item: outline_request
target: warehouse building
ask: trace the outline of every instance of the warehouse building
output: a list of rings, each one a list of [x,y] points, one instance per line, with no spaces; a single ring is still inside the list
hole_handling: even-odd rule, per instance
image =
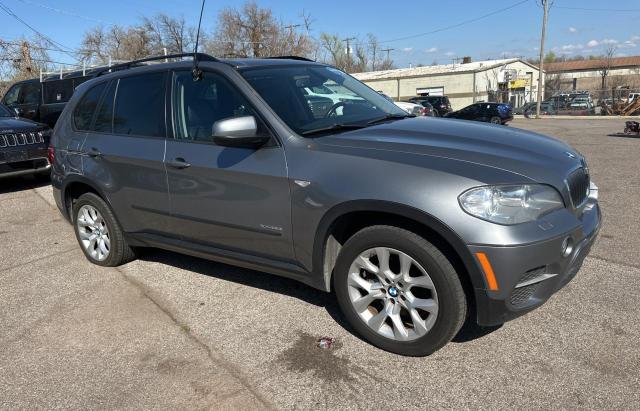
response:
[[[544,69],[548,75],[547,84],[550,91],[588,90],[593,91],[602,89],[602,73],[606,71],[605,88],[626,87],[632,89],[640,89],[640,56],[632,56],[607,59],[597,59],[557,62],[545,64]]]
[[[465,57],[462,63],[418,67],[360,73],[352,75],[374,89],[391,97],[397,101],[405,101],[412,97],[423,95],[448,95],[454,111],[476,102],[485,101],[507,102],[516,107],[536,100],[539,68],[520,59],[512,59],[492,60],[472,62],[470,58]]]

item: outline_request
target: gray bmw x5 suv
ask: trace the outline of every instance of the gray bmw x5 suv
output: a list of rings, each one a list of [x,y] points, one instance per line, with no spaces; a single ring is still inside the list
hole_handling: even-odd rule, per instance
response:
[[[139,247],[157,247],[292,278],[326,292],[334,292],[345,318],[364,339],[383,349],[410,356],[429,355],[454,338],[465,320],[485,326],[503,323],[541,305],[576,275],[598,232],[601,220],[596,189],[583,156],[566,144],[550,137],[516,129],[447,119],[414,118],[365,85],[333,67],[301,59],[218,59],[202,56],[199,68],[203,76],[194,76],[190,60],[119,70],[81,84],[62,114],[52,136],[52,184],[58,208],[72,224],[81,249],[93,264],[116,267],[133,259]],[[335,96],[310,96],[305,90],[321,85],[337,92]]]

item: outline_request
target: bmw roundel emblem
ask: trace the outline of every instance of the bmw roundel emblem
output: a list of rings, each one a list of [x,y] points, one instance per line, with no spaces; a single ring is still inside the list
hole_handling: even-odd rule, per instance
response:
[[[397,288],[393,287],[390,287],[388,291],[390,296],[393,297],[394,297],[398,296],[398,292]]]

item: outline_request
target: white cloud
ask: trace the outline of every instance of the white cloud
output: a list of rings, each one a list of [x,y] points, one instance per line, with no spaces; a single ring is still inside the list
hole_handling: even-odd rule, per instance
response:
[[[439,51],[440,50],[436,47],[432,47],[430,48],[426,50],[424,50],[428,53],[434,53]]]
[[[632,36],[630,40],[633,42],[634,41],[640,41],[640,36],[635,35],[633,36]]]
[[[406,47],[401,50],[404,52],[411,52],[413,49],[413,47]]]
[[[568,30],[570,33],[576,33],[577,31],[578,30],[574,27],[569,27]]]
[[[445,53],[446,56],[451,57],[455,56],[456,54],[455,52],[449,51]]]
[[[637,43],[634,42],[630,40],[626,40],[621,46],[620,44],[620,47],[627,48],[633,48],[637,47]]]
[[[602,44],[610,45],[614,45],[619,44],[619,41],[614,39],[605,39],[600,42]]]
[[[587,44],[588,47],[591,48],[597,47],[600,43],[596,40],[590,40]]]

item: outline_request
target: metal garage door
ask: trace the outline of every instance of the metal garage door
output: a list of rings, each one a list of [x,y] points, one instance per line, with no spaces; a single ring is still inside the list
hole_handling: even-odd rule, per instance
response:
[[[440,96],[444,96],[444,87],[425,87],[421,88],[417,88],[416,90],[416,94],[419,95]]]

